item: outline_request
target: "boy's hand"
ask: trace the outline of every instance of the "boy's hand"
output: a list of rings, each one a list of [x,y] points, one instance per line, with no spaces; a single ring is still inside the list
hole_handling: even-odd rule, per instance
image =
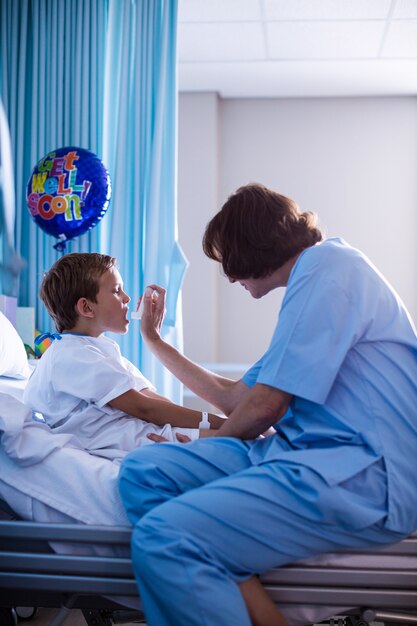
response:
[[[151,433],[146,436],[150,439],[155,442],[161,443],[165,442],[169,442],[169,440],[162,436],[155,433]],[[191,439],[186,435],[180,433],[176,433],[176,437],[179,442],[182,443],[187,443],[191,441]]]
[[[140,326],[140,331],[144,340],[149,342],[158,340],[160,337],[160,332],[165,314],[166,309],[165,308],[166,290],[158,285],[154,284],[147,287],[142,297],[144,305]]]

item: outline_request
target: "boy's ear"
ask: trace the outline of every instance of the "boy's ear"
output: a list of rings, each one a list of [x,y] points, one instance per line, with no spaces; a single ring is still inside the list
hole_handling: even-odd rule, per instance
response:
[[[94,317],[94,311],[88,299],[84,297],[81,297],[77,302],[75,306],[76,310],[81,317],[85,317],[92,318]]]

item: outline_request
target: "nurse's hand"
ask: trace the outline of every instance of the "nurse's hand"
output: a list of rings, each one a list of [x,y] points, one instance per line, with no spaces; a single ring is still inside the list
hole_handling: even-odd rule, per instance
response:
[[[154,442],[161,443],[165,442],[169,442],[170,441],[166,438],[155,433],[151,433],[147,435],[147,437]],[[191,441],[191,439],[186,435],[180,433],[176,433],[176,437],[179,442],[182,443],[187,443]]]
[[[145,342],[151,342],[160,339],[160,332],[165,314],[166,310],[165,308],[166,290],[158,285],[152,284],[147,287],[142,297],[144,302],[144,306],[140,324],[140,331]]]

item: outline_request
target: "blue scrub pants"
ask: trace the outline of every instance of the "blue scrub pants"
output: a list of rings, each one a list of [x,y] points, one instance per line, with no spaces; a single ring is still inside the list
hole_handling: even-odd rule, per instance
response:
[[[280,460],[253,465],[249,453],[253,443],[230,438],[209,438],[183,445],[166,443],[136,449],[125,458],[120,472],[120,494],[133,526],[132,555],[134,570],[149,626],[250,626],[251,622],[237,584],[254,574],[319,553],[345,547],[375,545],[400,541],[404,536],[384,529],[383,524],[386,513],[386,475],[379,461],[353,479],[330,488],[319,474],[309,468]]]

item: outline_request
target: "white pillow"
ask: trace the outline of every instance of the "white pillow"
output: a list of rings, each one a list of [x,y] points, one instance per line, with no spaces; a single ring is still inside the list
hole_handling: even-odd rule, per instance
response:
[[[0,375],[20,379],[28,378],[30,374],[30,369],[28,365],[27,357],[24,345],[16,330],[12,324],[4,314],[0,311]]]

